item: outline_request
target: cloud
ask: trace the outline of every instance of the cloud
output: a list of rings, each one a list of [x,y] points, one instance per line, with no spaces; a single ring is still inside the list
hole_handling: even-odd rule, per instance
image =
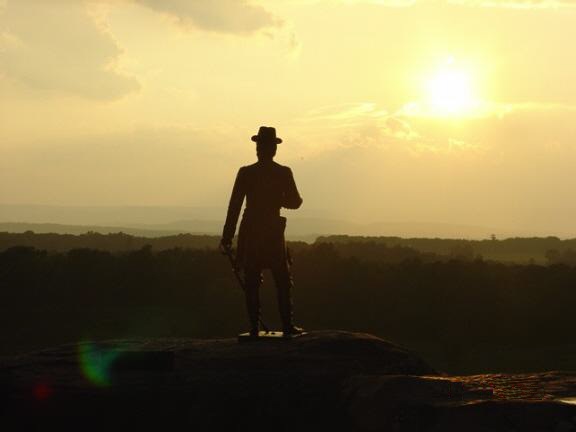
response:
[[[340,0],[344,3],[370,3],[390,7],[406,7],[418,4],[434,4],[445,3],[470,7],[512,8],[515,9],[537,9],[567,7],[576,7],[576,0]]]
[[[418,0],[371,0],[373,3],[390,7],[405,7],[414,5]],[[356,0],[351,0],[352,3],[358,1]]]
[[[373,102],[343,104],[323,107],[308,112],[299,122],[310,130],[319,129],[323,130],[329,141],[344,147],[371,147],[383,149],[394,149],[411,154],[436,152],[451,153],[456,151],[469,150],[477,147],[473,135],[462,136],[462,131],[456,131],[448,126],[449,122],[444,118],[416,114],[412,112],[408,113],[404,108],[394,111],[387,110]],[[476,120],[482,120],[480,116],[460,120],[472,123]],[[499,115],[503,115],[504,111],[487,114],[495,118]],[[328,144],[324,149],[330,149]]]
[[[193,26],[200,29],[214,32],[240,34],[250,34],[260,30],[281,25],[281,21],[261,6],[253,4],[246,0],[133,0],[138,4],[167,15],[175,19],[184,26]]]
[[[119,98],[138,89],[139,85],[135,79],[119,72],[115,65],[122,52],[111,36],[97,25],[82,2],[63,1],[51,2],[28,0],[8,1],[0,18],[0,74],[35,90],[68,94],[91,99],[110,100]]]
[[[528,9],[553,8],[564,7],[571,7],[576,6],[576,2],[573,0],[446,0],[452,4],[476,7],[500,7],[505,8]]]
[[[424,156],[437,155],[466,155],[472,157],[506,151],[512,146],[516,157],[521,157],[523,151],[528,147],[536,149],[550,145],[571,145],[576,134],[576,127],[570,120],[576,111],[576,105],[533,103],[509,104],[490,104],[481,114],[449,118],[403,108],[396,110],[388,110],[373,102],[364,102],[326,106],[311,110],[296,122],[300,134],[314,137],[318,155],[328,154],[339,148],[370,148],[385,152],[395,152],[399,154]],[[314,133],[319,130],[323,131],[319,137]]]
[[[515,106],[501,117],[493,116],[448,122],[444,119],[388,117],[383,119],[376,128],[372,118],[362,115],[356,118],[366,122],[348,130],[325,130],[332,145],[324,147],[324,152],[293,163],[293,168],[306,201],[339,212],[342,218],[348,217],[360,220],[420,220],[508,227],[535,232],[574,232],[573,221],[576,216],[576,207],[566,200],[567,192],[576,188],[573,166],[576,159],[574,107],[524,104]],[[411,140],[402,139],[401,134],[407,131],[419,133]],[[347,199],[333,200],[335,194]]]

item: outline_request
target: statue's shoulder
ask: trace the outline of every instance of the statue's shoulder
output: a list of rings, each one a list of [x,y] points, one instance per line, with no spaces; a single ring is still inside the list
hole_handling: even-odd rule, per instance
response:
[[[253,163],[253,164],[242,166],[240,167],[239,172],[241,174],[246,174],[255,171],[257,168],[256,163]]]
[[[279,171],[286,174],[291,173],[291,171],[290,167],[282,165],[274,161],[273,163],[275,168]]]

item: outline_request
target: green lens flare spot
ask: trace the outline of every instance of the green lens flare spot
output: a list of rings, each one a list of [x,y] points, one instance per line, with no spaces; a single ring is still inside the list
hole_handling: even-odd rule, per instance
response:
[[[109,387],[112,383],[112,375],[111,377],[112,366],[121,353],[118,349],[114,349],[101,347],[91,342],[84,342],[79,344],[78,350],[80,367],[85,377],[93,384],[100,387]]]

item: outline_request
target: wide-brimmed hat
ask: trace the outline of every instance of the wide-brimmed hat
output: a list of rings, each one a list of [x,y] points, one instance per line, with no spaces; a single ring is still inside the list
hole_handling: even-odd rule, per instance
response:
[[[276,137],[276,129],[272,127],[260,126],[259,130],[257,135],[252,136],[251,140],[255,142],[265,142],[278,144],[282,143],[282,139]]]

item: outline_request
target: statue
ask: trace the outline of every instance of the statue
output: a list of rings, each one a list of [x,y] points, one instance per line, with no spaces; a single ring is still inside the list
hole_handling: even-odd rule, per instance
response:
[[[290,267],[291,261],[286,247],[284,233],[287,219],[280,215],[280,208],[295,209],[300,207],[302,202],[290,168],[276,163],[273,159],[282,140],[276,136],[275,128],[262,126],[252,140],[256,143],[257,163],[239,168],[232,191],[220,246],[223,253],[230,255],[239,215],[245,197],[246,204],[238,232],[237,251],[234,261],[235,272],[243,271],[244,277],[242,283],[245,293],[247,310],[250,323],[249,337],[259,337],[260,309],[259,289],[262,283],[262,270],[271,269],[277,291],[278,305],[283,328],[283,337],[290,337],[304,333],[302,329],[294,324],[292,295],[293,283]]]

